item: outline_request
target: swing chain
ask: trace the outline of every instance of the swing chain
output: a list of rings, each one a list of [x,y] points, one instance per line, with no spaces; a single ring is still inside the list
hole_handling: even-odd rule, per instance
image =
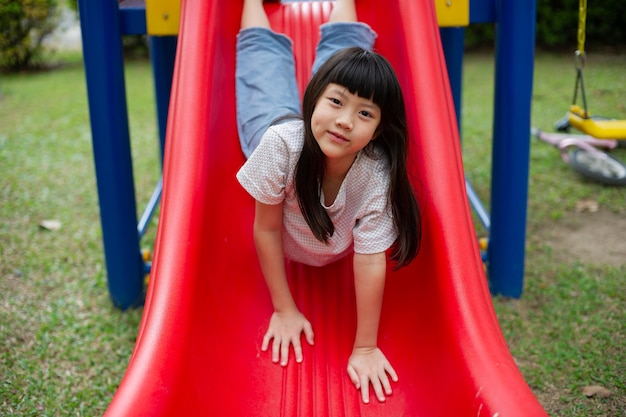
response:
[[[576,64],[577,68],[582,68],[586,61],[585,47],[586,33],[586,26],[587,4],[587,0],[579,0],[579,22],[577,36],[578,44],[578,48],[575,53],[576,59]]]
[[[586,62],[586,55],[585,53],[578,50],[576,51],[575,52],[575,58],[576,70],[580,70],[585,66]]]
[[[587,118],[588,116],[586,95],[585,93],[583,77],[583,68],[586,64],[585,43],[587,0],[579,0],[579,22],[577,35],[578,43],[578,48],[575,52],[576,76],[576,80],[573,98],[572,105],[578,108],[577,103],[579,89],[581,94],[583,108],[580,109],[582,117]]]

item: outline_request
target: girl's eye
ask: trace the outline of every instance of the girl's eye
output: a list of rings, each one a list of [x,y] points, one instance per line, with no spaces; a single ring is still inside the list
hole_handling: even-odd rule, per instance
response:
[[[360,112],[361,115],[367,118],[371,118],[374,116],[369,112],[364,110]]]
[[[338,99],[333,97],[329,97],[329,101],[334,104],[336,105],[340,105],[341,103],[342,102]]]

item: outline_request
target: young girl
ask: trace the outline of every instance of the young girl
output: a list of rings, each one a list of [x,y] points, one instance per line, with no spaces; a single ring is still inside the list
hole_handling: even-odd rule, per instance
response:
[[[385,281],[387,249],[398,267],[406,266],[418,253],[421,230],[419,210],[406,173],[407,138],[406,119],[403,98],[395,73],[386,59],[371,51],[376,35],[367,25],[357,22],[354,0],[336,0],[328,23],[321,26],[321,38],[317,48],[312,78],[305,92],[301,113],[295,75],[295,66],[290,38],[272,31],[261,0],[244,0],[241,28],[237,41],[237,115],[242,148],[248,159],[237,175],[239,182],[255,199],[254,239],[262,271],[271,295],[274,311],[262,343],[262,351],[271,348],[272,360],[286,367],[291,345],[297,362],[302,362],[301,334],[311,346],[315,341],[312,326],[295,304],[287,282],[284,258],[315,266],[322,266],[352,254],[357,308],[357,327],[353,350],[347,365],[348,374],[365,403],[369,403],[369,385],[381,403],[392,392],[390,380],[397,381],[397,374],[377,345],[377,335]]]

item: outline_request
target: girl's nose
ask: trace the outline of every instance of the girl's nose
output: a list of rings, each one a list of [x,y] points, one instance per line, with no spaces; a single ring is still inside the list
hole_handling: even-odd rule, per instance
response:
[[[336,124],[340,127],[347,130],[351,130],[353,126],[353,124],[350,116],[345,112],[341,112],[338,116],[336,120]]]

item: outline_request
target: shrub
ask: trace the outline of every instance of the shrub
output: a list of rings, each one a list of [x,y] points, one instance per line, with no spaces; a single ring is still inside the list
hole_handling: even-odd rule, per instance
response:
[[[537,46],[550,49],[573,51],[577,48],[577,33],[579,18],[579,0],[537,0],[536,40]],[[623,23],[623,19],[626,14],[626,2],[622,0],[590,0],[587,5],[586,28],[586,49],[596,49],[604,47],[612,47],[617,50],[626,47],[626,27]],[[492,25],[470,25],[466,34],[466,47],[493,45],[494,35]]]
[[[41,65],[42,45],[43,40],[53,31],[56,25],[57,9],[57,0],[0,0],[0,68],[11,71],[16,71]]]

